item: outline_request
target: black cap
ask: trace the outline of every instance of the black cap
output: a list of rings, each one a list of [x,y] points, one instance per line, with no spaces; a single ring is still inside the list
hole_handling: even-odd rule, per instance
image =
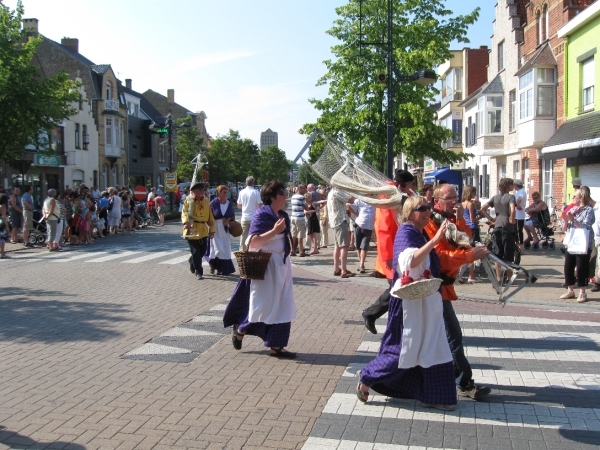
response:
[[[397,169],[395,173],[394,181],[397,183],[405,183],[414,181],[414,177],[409,171]]]

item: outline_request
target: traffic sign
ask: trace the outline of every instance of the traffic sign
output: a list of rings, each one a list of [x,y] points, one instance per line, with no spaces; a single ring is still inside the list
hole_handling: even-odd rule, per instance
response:
[[[143,201],[146,200],[147,194],[148,193],[146,187],[141,185],[139,185],[134,188],[134,198],[139,201]]]
[[[167,191],[171,191],[171,192],[175,190],[177,186],[177,176],[176,172],[171,172],[173,173],[166,172],[164,175],[165,186]]]

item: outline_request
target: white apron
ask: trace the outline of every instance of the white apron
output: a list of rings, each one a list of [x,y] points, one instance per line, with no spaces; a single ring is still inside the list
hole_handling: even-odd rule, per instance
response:
[[[274,324],[291,322],[296,316],[295,306],[293,294],[293,281],[291,264],[289,254],[285,263],[283,262],[284,254],[284,244],[285,234],[278,234],[262,246],[260,250],[272,253],[265,275],[264,280],[251,280],[250,301],[248,319],[250,323],[262,322],[266,324]],[[257,250],[253,245],[252,250]]]
[[[443,307],[441,295],[438,291],[420,300],[406,300],[402,301],[403,311],[403,325],[402,346],[399,361],[399,368],[406,369],[418,366],[426,368],[436,365],[453,361],[448,342],[443,317]],[[417,248],[407,248],[398,256],[398,272],[401,274],[408,269],[408,276],[416,280],[423,278],[424,271],[429,269],[430,263],[430,257],[426,258],[420,265],[414,268],[410,268],[411,261]]]
[[[209,259],[213,259],[217,258],[226,260],[232,258],[230,234],[226,232],[223,223],[223,219],[217,219],[216,222],[216,231],[213,237],[210,241],[210,252]]]

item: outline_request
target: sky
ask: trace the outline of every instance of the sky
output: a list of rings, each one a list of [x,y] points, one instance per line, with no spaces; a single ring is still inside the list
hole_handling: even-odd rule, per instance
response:
[[[316,87],[317,80],[325,74],[324,60],[332,58],[330,48],[338,42],[326,33],[336,18],[335,8],[347,3],[347,0],[95,0],[22,0],[25,11],[24,18],[38,18],[40,33],[57,42],[66,37],[79,39],[79,52],[96,64],[110,64],[120,80],[132,79],[132,88],[139,93],[151,89],[166,96],[168,89],[175,89],[175,101],[193,112],[204,111],[207,116],[206,128],[210,136],[226,135],[230,128],[259,144],[261,132],[269,128],[278,133],[279,145],[289,159],[294,159],[306,142],[307,136],[297,133],[303,124],[315,122],[319,115],[307,99],[327,97],[327,87]],[[484,2],[479,20],[469,31],[470,47],[490,46],[495,2]],[[446,0],[446,7],[458,15],[472,12],[474,2],[459,0]],[[18,0],[3,0],[4,4],[13,10]],[[468,45],[457,44],[451,49],[460,49]]]

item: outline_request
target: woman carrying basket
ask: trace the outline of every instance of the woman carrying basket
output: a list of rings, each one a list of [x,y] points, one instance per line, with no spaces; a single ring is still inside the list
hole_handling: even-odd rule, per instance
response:
[[[286,201],[285,186],[279,180],[274,180],[262,186],[261,195],[263,205],[255,212],[250,225],[249,236],[246,242],[251,252],[260,251],[272,253],[263,280],[240,278],[224,314],[224,327],[233,326],[232,344],[235,349],[239,351],[242,347],[242,340],[245,335],[254,335],[260,337],[264,342],[265,347],[270,347],[270,357],[294,359],[297,355],[284,349],[288,344],[291,328],[291,322],[296,316],[293,292],[293,284],[291,264],[289,256],[291,248],[290,218],[284,210]],[[240,275],[244,277],[246,269],[239,264]]]
[[[429,242],[422,232],[431,217],[431,207],[424,197],[414,196],[406,200],[402,209],[402,224],[397,232],[394,245],[394,268],[392,294],[389,306],[387,328],[383,336],[378,356],[358,373],[359,381],[356,394],[361,402],[367,402],[370,389],[389,397],[415,399],[421,401],[423,406],[453,411],[457,401],[454,366],[445,331],[442,300],[439,290],[440,261],[433,247],[445,234],[446,222],[442,223],[441,227]]]

